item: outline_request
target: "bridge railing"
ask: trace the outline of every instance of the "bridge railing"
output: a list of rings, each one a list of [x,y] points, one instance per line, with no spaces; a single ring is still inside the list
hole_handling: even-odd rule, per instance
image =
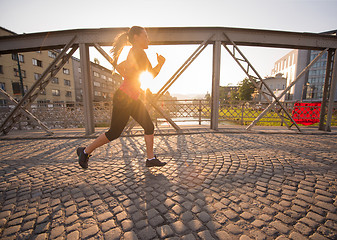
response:
[[[35,115],[50,128],[73,128],[84,127],[84,111],[83,104],[78,103],[74,104],[56,104],[46,103],[48,104],[32,105],[30,110]],[[199,100],[169,100],[159,101],[158,104],[162,110],[164,112],[180,125],[187,125],[209,124],[211,116],[211,105],[210,101],[203,99]],[[247,125],[251,123],[269,104],[250,102],[237,102],[235,103],[220,103],[219,114],[219,120],[220,124]],[[109,127],[112,110],[112,102],[94,102],[94,118],[96,127]],[[271,126],[280,126],[284,124],[273,109],[259,121],[258,125]],[[156,111],[154,111],[149,107],[151,116],[154,122],[159,126],[167,121],[160,117]],[[9,113],[11,106],[0,107],[0,121],[3,121]],[[28,123],[27,119],[22,119],[19,128],[24,129],[29,129],[35,127]],[[294,107],[294,102],[283,103],[288,112],[292,114]],[[335,106],[332,119],[332,125],[337,125],[337,106]],[[311,110],[316,107],[310,107]],[[303,111],[306,111],[305,106]],[[307,115],[305,117],[311,117]]]

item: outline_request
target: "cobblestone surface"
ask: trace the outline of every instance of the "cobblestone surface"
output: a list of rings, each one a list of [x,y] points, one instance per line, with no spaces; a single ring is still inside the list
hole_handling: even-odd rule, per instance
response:
[[[98,149],[90,160],[88,170],[83,170],[78,167],[75,147],[87,145],[93,139],[0,140],[0,239],[7,239],[267,239],[337,239],[337,156],[337,135],[254,134],[230,134],[209,132],[200,134],[161,136],[155,138],[156,152],[162,160],[168,162],[164,168],[145,168],[144,155],[145,145],[142,137],[123,137]]]

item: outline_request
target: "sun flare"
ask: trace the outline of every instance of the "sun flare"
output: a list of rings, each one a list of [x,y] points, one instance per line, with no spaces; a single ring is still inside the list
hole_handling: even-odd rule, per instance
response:
[[[153,87],[153,76],[150,72],[146,71],[145,71],[141,73],[139,79],[141,84],[141,88],[144,90],[150,89],[151,90],[152,85]]]

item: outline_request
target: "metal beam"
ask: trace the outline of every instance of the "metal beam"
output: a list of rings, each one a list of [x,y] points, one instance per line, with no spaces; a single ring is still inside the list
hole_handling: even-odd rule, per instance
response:
[[[332,71],[332,65],[335,54],[336,54],[334,49],[329,49],[327,59],[326,70],[325,79],[324,83],[322,100],[321,107],[320,115],[319,130],[321,130],[325,131],[325,122],[326,112],[328,100],[329,93],[329,89],[331,85]]]
[[[155,99],[158,100],[161,96],[165,94],[172,85],[181,75],[191,64],[201,53],[206,47],[207,47],[208,43],[213,36],[214,35],[212,35],[200,44],[198,47],[183,64],[173,75],[163,86],[156,94],[156,95]]]
[[[151,45],[166,45],[189,44],[200,44],[211,35],[215,34],[219,36],[222,32],[226,32],[237,45],[298,49],[313,49],[322,50],[326,48],[337,48],[337,36],[330,34],[305,33],[265,30],[218,27],[180,27],[178,28],[169,27],[165,28],[147,28],[148,33],[151,40]],[[102,29],[82,29],[37,33],[13,35],[0,37],[0,54],[6,54],[6,53],[56,49],[64,47],[74,35],[78,36],[75,44],[85,43],[92,47],[96,43],[102,46],[111,46],[115,37],[122,32],[126,31],[128,28],[104,28]],[[223,35],[221,39],[226,44],[230,44]],[[219,39],[213,39],[213,42]]]
[[[221,41],[216,41],[213,46],[213,61],[212,84],[211,105],[211,124],[210,128],[214,130],[218,130],[219,109],[219,96],[220,78],[220,74],[221,54]]]
[[[89,47],[87,44],[81,42],[80,47],[80,61],[83,83],[83,97],[84,111],[85,125],[86,135],[89,135],[95,133],[94,118],[93,95],[93,84],[91,76],[90,66]]]
[[[329,97],[329,103],[328,107],[327,118],[326,123],[325,130],[331,132],[331,125],[332,115],[334,107],[335,91],[336,91],[337,83],[337,63],[336,54],[334,58],[333,71],[331,81]],[[335,54],[336,52],[337,48],[336,50],[335,48]]]

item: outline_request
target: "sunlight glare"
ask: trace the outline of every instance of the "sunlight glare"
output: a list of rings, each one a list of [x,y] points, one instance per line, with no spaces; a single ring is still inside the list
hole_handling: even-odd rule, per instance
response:
[[[152,74],[150,72],[146,71],[145,71],[140,74],[140,78],[138,79],[140,79],[141,87],[143,90],[150,89],[152,91],[154,90],[152,89],[153,83],[153,79],[154,79]]]

